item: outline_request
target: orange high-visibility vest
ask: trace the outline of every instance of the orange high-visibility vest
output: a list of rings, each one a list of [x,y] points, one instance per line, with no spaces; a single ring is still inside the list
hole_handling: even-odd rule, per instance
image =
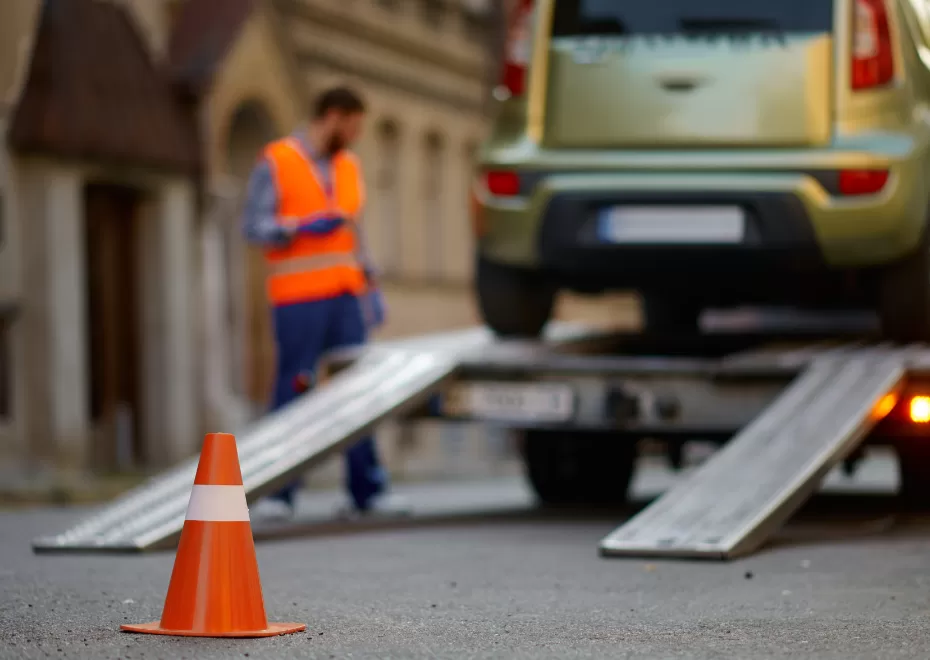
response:
[[[278,224],[289,224],[296,227],[313,219],[340,216],[349,223],[324,236],[297,234],[288,247],[268,249],[265,254],[268,271],[267,290],[270,301],[274,306],[328,298],[346,294],[358,295],[366,291],[367,281],[357,255],[358,244],[354,227],[364,206],[365,192],[360,165],[354,154],[344,151],[333,157],[331,168],[331,195],[327,195],[323,181],[313,162],[304,154],[299,143],[292,137],[269,143],[264,154],[271,166],[278,196]]]

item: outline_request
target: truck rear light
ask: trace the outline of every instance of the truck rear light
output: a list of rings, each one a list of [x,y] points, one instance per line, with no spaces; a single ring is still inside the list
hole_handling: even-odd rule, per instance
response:
[[[517,196],[520,192],[520,180],[519,176],[516,172],[491,170],[485,172],[485,184],[487,189],[492,195],[506,197]]]
[[[518,0],[508,23],[507,32],[500,83],[504,96],[517,97],[524,95],[526,84],[526,76],[530,58],[531,48],[531,21],[535,0]]]
[[[873,415],[874,419],[879,420],[883,419],[895,410],[898,403],[898,395],[895,393],[889,393],[882,398],[875,407],[873,411]]]
[[[839,172],[839,184],[838,186],[840,194],[850,196],[859,195],[874,194],[882,190],[886,184],[889,178],[889,170],[843,170]]]
[[[851,73],[851,85],[853,90],[865,90],[889,84],[894,75],[894,66],[891,35],[885,0],[854,0],[853,17]]]
[[[893,425],[908,424],[915,424],[924,427],[930,426],[930,393],[927,389],[927,383],[918,388],[898,393],[890,393],[884,396],[876,405],[873,411],[873,416],[875,420],[879,421],[887,418]]]
[[[912,396],[908,404],[909,417],[912,422],[923,424],[930,423],[930,396],[919,395],[917,396]]]

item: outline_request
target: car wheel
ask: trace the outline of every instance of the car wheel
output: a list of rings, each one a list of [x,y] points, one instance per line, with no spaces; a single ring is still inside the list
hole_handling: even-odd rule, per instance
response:
[[[527,478],[538,498],[545,505],[623,505],[627,500],[629,488],[635,469],[637,446],[635,442],[613,436],[609,433],[545,431],[532,430],[525,433],[523,440],[523,456]]]
[[[497,335],[504,337],[517,337],[534,338],[539,336],[552,314],[556,297],[557,289],[544,275],[536,271],[497,264],[479,257],[476,266],[476,290],[479,308],[484,321]]]
[[[921,511],[930,510],[930,448],[920,442],[901,444],[897,449],[900,485],[899,494],[905,505],[909,508]]]
[[[902,343],[930,341],[930,247],[925,240],[918,250],[903,260],[887,268],[882,274],[879,292],[879,312],[881,320],[883,336],[889,340]]]
[[[653,334],[699,334],[699,317],[703,310],[701,305],[692,301],[687,301],[657,294],[643,294],[642,298],[643,324],[644,331]]]

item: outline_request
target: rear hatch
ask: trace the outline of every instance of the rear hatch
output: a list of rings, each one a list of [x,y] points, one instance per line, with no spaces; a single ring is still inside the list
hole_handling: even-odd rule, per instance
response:
[[[831,135],[834,62],[833,44],[834,0],[555,0],[552,18],[543,142],[546,146],[570,148],[753,146],[809,146],[827,143]]]

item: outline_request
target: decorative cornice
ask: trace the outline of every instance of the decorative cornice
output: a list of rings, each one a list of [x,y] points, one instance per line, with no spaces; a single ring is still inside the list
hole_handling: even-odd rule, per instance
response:
[[[276,42],[289,78],[292,84],[292,90],[304,110],[310,110],[310,99],[309,92],[302,78],[302,73],[299,59],[296,54],[296,48],[292,36],[283,22],[283,17],[275,7],[275,0],[261,0],[258,7],[267,19],[269,27]]]
[[[322,65],[375,84],[387,87],[393,90],[400,90],[416,96],[434,101],[457,110],[481,114],[487,108],[483,98],[447,91],[417,81],[413,76],[399,74],[388,69],[355,63],[322,51],[304,47],[298,47],[297,54],[298,60],[305,65]]]
[[[440,68],[456,74],[483,80],[487,70],[485,61],[475,62],[451,53],[444,49],[422,44],[408,38],[391,29],[389,24],[373,25],[298,0],[273,0],[274,4],[283,15],[306,21],[338,31],[355,35],[364,42],[405,54],[415,59],[431,63]]]

